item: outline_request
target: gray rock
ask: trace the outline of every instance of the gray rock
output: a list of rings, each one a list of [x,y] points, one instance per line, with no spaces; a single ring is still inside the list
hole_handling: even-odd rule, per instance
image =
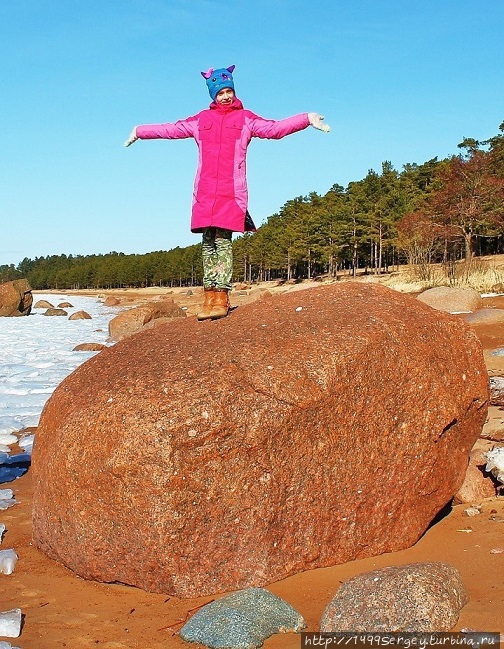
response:
[[[395,631],[440,632],[451,630],[458,620],[460,610],[469,601],[459,573],[453,566],[440,562],[410,564],[383,568],[361,574],[346,581],[339,589],[324,611],[320,625],[320,632],[352,631],[363,632],[391,632]]]
[[[266,638],[278,632],[298,632],[306,626],[303,618],[285,601],[262,588],[249,588],[226,596],[203,607],[184,625],[180,632],[181,637],[188,642],[197,642],[215,649],[251,649],[261,646]]]

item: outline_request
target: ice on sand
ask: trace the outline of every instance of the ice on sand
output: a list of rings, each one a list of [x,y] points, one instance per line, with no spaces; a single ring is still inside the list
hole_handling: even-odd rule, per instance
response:
[[[16,553],[13,549],[6,549],[4,550],[0,550],[0,574],[10,575],[14,570],[18,559],[18,555]]]
[[[21,609],[18,608],[0,613],[0,636],[7,637],[17,637],[20,635],[21,625]]]

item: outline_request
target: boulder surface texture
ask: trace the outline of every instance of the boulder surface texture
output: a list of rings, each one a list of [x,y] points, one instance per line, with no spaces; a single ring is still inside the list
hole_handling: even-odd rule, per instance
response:
[[[340,587],[332,601],[328,604],[321,619],[320,628],[321,632],[351,631],[372,633],[401,631],[414,632],[449,632],[457,622],[460,611],[469,600],[459,572],[453,566],[440,562],[430,562],[387,567],[361,574],[348,580]]]
[[[33,302],[32,290],[28,282],[25,278],[23,278],[0,284],[0,316],[24,316],[30,314]]]
[[[35,545],[85,578],[130,584],[151,591],[189,597],[264,585],[298,572],[401,549],[413,545],[463,482],[470,451],[483,426],[487,413],[488,381],[479,340],[463,320],[432,309],[412,298],[377,285],[348,282],[279,296],[236,309],[224,320],[199,322],[194,318],[178,318],[171,325],[137,333],[85,362],[59,385],[42,412],[33,452],[34,506],[33,533]]]

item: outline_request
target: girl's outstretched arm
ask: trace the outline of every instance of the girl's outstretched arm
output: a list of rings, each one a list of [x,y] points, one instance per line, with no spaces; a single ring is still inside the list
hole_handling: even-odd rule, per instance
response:
[[[311,125],[320,130],[328,132],[330,127],[322,123],[323,117],[316,113],[304,113],[283,119],[279,120],[272,120],[266,119],[252,113],[250,113],[251,118],[250,123],[251,133],[253,137],[272,139],[279,139],[304,129]]]
[[[139,139],[179,139],[195,137],[198,121],[197,116],[186,118],[173,123],[169,123],[142,125],[134,127],[129,137],[124,144],[125,147],[129,146]]]

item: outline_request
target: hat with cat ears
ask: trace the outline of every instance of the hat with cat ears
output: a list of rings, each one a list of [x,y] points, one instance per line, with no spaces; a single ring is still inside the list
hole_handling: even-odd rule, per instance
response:
[[[234,83],[232,73],[235,68],[235,64],[229,67],[215,70],[212,68],[205,72],[201,72],[201,74],[205,79],[211,98],[215,101],[216,96],[222,89],[227,88],[234,90]]]

